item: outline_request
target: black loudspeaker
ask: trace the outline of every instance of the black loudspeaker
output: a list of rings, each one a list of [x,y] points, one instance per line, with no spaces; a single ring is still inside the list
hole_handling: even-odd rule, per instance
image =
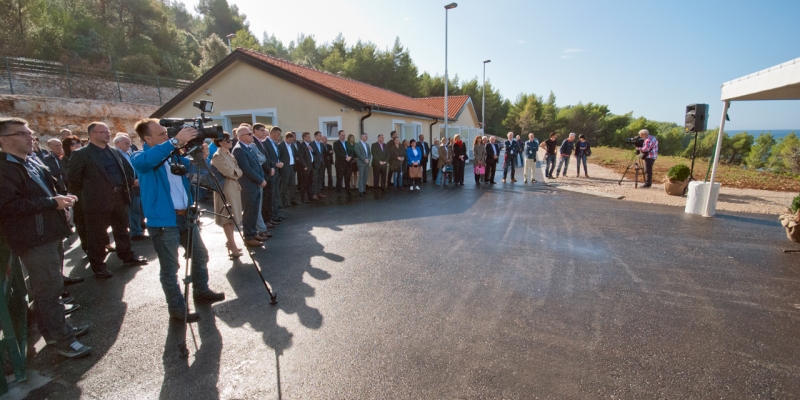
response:
[[[707,130],[708,104],[691,104],[686,106],[685,121],[685,131],[690,132],[701,132]]]

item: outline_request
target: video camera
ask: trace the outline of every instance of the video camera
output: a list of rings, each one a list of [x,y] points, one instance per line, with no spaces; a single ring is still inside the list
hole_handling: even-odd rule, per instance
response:
[[[196,118],[165,118],[160,120],[159,124],[167,128],[168,137],[173,139],[184,127],[193,127],[198,131],[198,135],[193,139],[185,144],[185,148],[191,148],[201,146],[206,139],[223,139],[223,128],[219,125],[215,125],[205,126],[204,123],[213,121],[213,119],[204,117],[206,112],[213,112],[213,101],[201,100],[193,103],[193,106],[201,110],[201,116]]]
[[[644,140],[640,137],[636,136],[638,137],[627,138],[625,139],[625,143],[631,144],[635,147],[642,147],[644,144]]]

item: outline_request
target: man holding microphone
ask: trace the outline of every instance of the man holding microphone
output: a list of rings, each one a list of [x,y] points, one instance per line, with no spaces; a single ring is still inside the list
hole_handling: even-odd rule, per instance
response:
[[[198,131],[192,127],[185,127],[170,139],[166,128],[160,125],[157,119],[143,119],[136,123],[135,130],[143,142],[143,150],[131,155],[131,161],[139,177],[143,209],[147,222],[147,229],[158,257],[160,266],[160,281],[165,295],[170,317],[180,320],[195,321],[200,318],[197,313],[187,313],[186,304],[177,278],[180,262],[178,256],[178,247],[182,246],[186,249],[189,229],[193,229],[193,238],[191,260],[191,278],[195,302],[212,303],[226,299],[224,293],[215,293],[209,289],[207,264],[209,257],[198,228],[188,225],[188,209],[193,203],[189,182],[185,175],[176,175],[171,172],[170,164],[179,163],[189,167],[189,160],[181,156],[172,156],[170,161],[159,164],[175,150],[183,147],[198,135]],[[208,150],[207,145],[203,143],[203,152],[206,157]]]

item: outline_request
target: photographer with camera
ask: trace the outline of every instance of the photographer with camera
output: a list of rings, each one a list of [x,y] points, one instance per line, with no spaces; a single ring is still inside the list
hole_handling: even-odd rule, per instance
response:
[[[638,132],[641,142],[640,146],[638,140],[636,144],[637,155],[639,153],[645,164],[645,183],[641,186],[644,188],[648,188],[652,186],[652,172],[654,163],[657,158],[658,148],[658,142],[656,138],[650,134],[647,129],[643,129]]]
[[[198,136],[199,132],[195,127],[184,126],[171,139],[166,127],[162,126],[157,119],[143,119],[136,123],[135,130],[143,143],[143,150],[132,154],[131,161],[139,177],[143,210],[148,223],[147,229],[158,257],[160,266],[160,281],[165,295],[170,317],[189,322],[199,319],[197,312],[185,315],[187,305],[184,300],[177,278],[179,267],[178,246],[188,247],[189,229],[192,229],[191,277],[194,301],[210,303],[225,300],[225,293],[217,293],[209,290],[207,265],[209,258],[208,253],[196,226],[190,226],[187,218],[189,209],[193,202],[189,181],[180,170],[189,167],[189,159],[174,153]],[[203,152],[207,154],[207,144],[202,144]]]

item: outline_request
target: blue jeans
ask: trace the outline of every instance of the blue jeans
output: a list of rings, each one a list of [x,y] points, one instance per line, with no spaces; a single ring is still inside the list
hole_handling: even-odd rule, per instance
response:
[[[139,236],[143,235],[143,231],[141,225],[142,215],[142,211],[141,200],[140,195],[131,193],[130,197],[131,203],[129,207],[129,214],[130,236]]]
[[[394,184],[395,188],[400,188],[402,187],[403,173],[401,172],[397,172],[397,171],[392,173],[392,177]]]
[[[568,157],[561,156],[558,165],[556,169],[556,174],[558,175],[562,174],[562,163],[563,165],[563,175],[566,176],[569,162],[569,157],[567,156]]]
[[[178,253],[178,246],[186,247],[186,243],[188,239],[189,229],[186,217],[176,216],[176,226],[168,227],[148,227],[147,229],[158,257],[160,266],[160,280],[165,296],[170,316],[183,317],[186,308],[181,288],[178,282],[178,275],[181,265]],[[193,227],[194,231],[193,238],[193,244],[190,274],[194,293],[201,293],[209,290],[208,285],[208,275],[207,264],[209,260],[209,255],[200,235],[198,227]]]
[[[516,154],[517,167],[522,167],[524,163],[523,154],[521,151]]]
[[[505,180],[507,177],[509,170],[511,171],[511,180],[515,179],[515,172],[516,164],[515,166],[516,160],[516,156],[509,156],[505,161],[503,168],[503,179]]]
[[[556,166],[556,155],[554,154],[548,154],[545,156],[546,164],[545,173],[547,177],[551,177],[554,170]]]
[[[578,176],[580,175],[581,165],[582,162],[583,164],[585,174],[589,175],[588,174],[587,161],[587,156],[585,155],[577,155],[579,156],[574,156],[576,157],[577,171]]]

